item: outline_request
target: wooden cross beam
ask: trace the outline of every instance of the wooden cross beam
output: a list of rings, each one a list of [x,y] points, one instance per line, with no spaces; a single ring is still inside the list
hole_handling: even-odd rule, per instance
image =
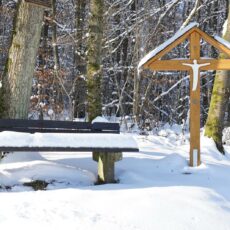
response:
[[[25,0],[25,2],[36,5],[37,6],[43,7],[46,8],[51,8],[52,6],[51,0]]]
[[[192,64],[193,62],[193,60],[183,59],[185,60],[181,59],[177,60],[176,59],[172,60],[166,60],[156,61],[152,63],[149,65],[150,69],[152,69],[156,71],[189,71],[191,68],[187,66],[183,65],[183,63]],[[196,61],[198,61],[198,64],[210,63],[210,65],[201,67],[200,68],[201,71],[214,70],[229,70],[230,64],[230,59],[223,60],[209,59],[201,59]]]
[[[200,56],[200,42],[201,38],[230,57],[230,44],[226,42],[223,43],[211,37],[202,31],[198,28],[198,24],[194,23],[183,30],[174,35],[174,37],[170,39],[144,57],[139,64],[139,68],[142,66],[149,69],[156,71],[188,71],[190,74],[190,163],[189,161],[190,166],[197,166],[201,164],[200,149],[200,71],[215,70],[230,70],[230,59],[223,59],[219,60],[213,59],[202,59]],[[190,41],[190,58],[186,59],[160,60],[161,57],[169,52],[174,48],[186,39]]]

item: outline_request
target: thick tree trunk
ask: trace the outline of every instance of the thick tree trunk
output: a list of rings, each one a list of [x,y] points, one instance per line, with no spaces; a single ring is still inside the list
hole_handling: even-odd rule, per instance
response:
[[[206,123],[205,130],[205,136],[211,137],[214,140],[219,151],[224,154],[224,150],[222,142],[222,134],[224,123],[224,118],[225,112],[227,108],[227,105],[230,94],[230,71],[217,71],[214,84],[211,101],[208,116]],[[230,14],[228,14],[227,26],[224,32],[223,33],[223,38],[226,40],[230,41]],[[220,59],[223,58],[229,58],[224,54],[220,54]]]
[[[3,79],[3,96],[4,110],[3,117],[8,118],[27,118],[28,112],[29,103],[31,92],[32,80],[36,59],[37,50],[38,50],[41,33],[44,9],[40,7],[26,3],[23,1],[19,1],[18,4],[17,15],[16,15],[11,46],[9,52],[8,60],[6,64]]]
[[[88,115],[88,120],[91,121],[96,117],[101,115],[102,111],[101,100],[101,81],[102,77],[101,64],[102,48],[103,28],[103,14],[104,0],[91,0],[90,5],[90,14],[89,27],[88,50],[87,57],[88,61],[87,66],[87,83],[88,93],[87,97],[88,101],[87,109]]]
[[[205,127],[205,136],[212,137],[215,142],[218,149],[221,153],[224,153],[224,149],[222,143],[222,134],[224,122],[224,117],[228,101],[229,96],[230,84],[230,72],[228,71],[217,71],[214,84],[212,95],[208,116]]]

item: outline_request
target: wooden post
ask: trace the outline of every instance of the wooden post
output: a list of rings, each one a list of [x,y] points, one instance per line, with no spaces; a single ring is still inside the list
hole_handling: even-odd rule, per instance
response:
[[[106,152],[100,153],[94,152],[93,155],[93,160],[98,161],[98,184],[110,183],[114,183],[116,182],[115,177],[115,162],[121,160],[122,158],[122,153],[120,152],[116,153]]]
[[[25,0],[25,2],[35,5],[41,7],[47,8],[51,8],[52,7],[51,0]]]
[[[200,153],[200,73],[199,71],[198,82],[197,87],[195,91],[192,90],[193,82],[193,70],[189,71],[190,75],[190,163],[189,161],[190,166],[198,166],[201,164]],[[195,60],[199,60],[200,58],[200,36],[199,34],[195,32],[190,35],[190,59]]]

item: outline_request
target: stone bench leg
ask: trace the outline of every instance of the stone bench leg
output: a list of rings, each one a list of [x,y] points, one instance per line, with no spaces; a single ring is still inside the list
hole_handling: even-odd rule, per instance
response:
[[[7,152],[0,151],[0,160],[4,158],[7,153]]]
[[[109,183],[114,183],[116,182],[115,177],[115,162],[121,160],[122,158],[122,153],[120,152],[115,153],[107,152],[100,153],[96,152],[93,152],[93,160],[98,162],[98,184]]]

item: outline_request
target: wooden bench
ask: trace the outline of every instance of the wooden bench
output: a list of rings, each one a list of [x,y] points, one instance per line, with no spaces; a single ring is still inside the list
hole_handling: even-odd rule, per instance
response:
[[[85,122],[57,121],[41,120],[0,119],[0,152],[20,152],[24,151],[31,152],[35,151],[76,152],[93,152],[93,160],[98,161],[98,183],[115,183],[115,162],[122,159],[122,152],[135,152],[140,151],[132,137],[128,135],[120,134],[119,129],[119,124],[115,123],[105,123],[97,122],[93,123]]]

